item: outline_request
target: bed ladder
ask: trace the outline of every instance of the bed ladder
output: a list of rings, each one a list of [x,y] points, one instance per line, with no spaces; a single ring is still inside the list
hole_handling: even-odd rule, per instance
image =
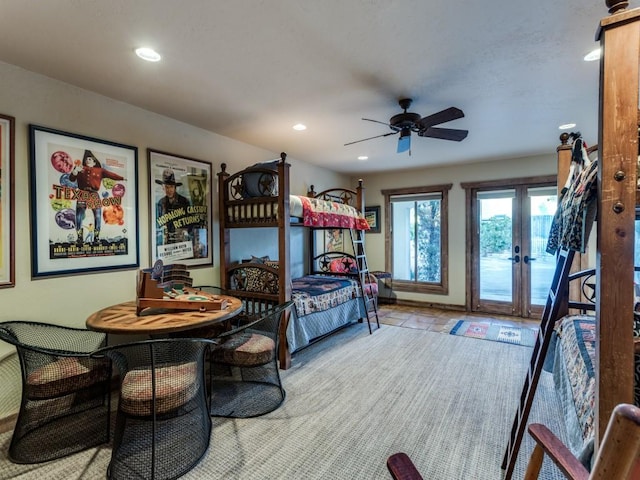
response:
[[[538,333],[527,373],[525,379],[518,408],[512,426],[510,437],[501,467],[505,472],[504,480],[511,480],[513,473],[519,449],[520,448],[544,362],[552,336],[554,325],[557,319],[565,315],[568,302],[568,288],[569,276],[575,252],[573,250],[561,249],[557,255],[557,263],[552,283],[544,309]]]
[[[363,301],[364,307],[367,317],[367,322],[370,334],[372,333],[371,320],[375,315],[376,324],[378,329],[380,328],[379,320],[377,310],[377,304],[372,287],[366,288],[366,285],[370,283],[370,277],[364,244],[364,230],[359,230],[349,229],[354,255],[358,270],[358,279]]]

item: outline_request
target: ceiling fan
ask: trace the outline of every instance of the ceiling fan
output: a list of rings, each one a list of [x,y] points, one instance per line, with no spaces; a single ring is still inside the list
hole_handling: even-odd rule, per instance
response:
[[[410,150],[411,140],[411,132],[415,132],[422,137],[429,137],[460,142],[468,136],[468,130],[444,128],[437,128],[433,126],[464,117],[464,113],[459,108],[451,107],[423,118],[419,114],[407,112],[412,102],[412,99],[399,99],[399,105],[405,111],[391,117],[388,123],[365,118],[362,120],[378,123],[389,126],[393,131],[388,133],[351,142],[344,144],[345,146],[377,138],[401,133],[398,140],[397,154]]]

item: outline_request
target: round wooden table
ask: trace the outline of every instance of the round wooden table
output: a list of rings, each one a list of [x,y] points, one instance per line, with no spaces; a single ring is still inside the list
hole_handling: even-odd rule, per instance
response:
[[[136,334],[159,335],[189,330],[220,323],[232,318],[237,315],[244,309],[240,299],[232,296],[221,295],[227,302],[226,308],[219,310],[196,311],[192,310],[173,310],[157,308],[148,308],[142,311],[140,315],[136,315],[136,302],[132,301],[107,307],[94,313],[87,318],[86,325],[88,329],[113,334]]]

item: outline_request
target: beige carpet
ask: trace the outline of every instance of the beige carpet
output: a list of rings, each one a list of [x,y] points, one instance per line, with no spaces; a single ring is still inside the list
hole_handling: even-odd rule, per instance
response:
[[[281,408],[263,417],[243,420],[215,419],[210,449],[203,462],[182,478],[239,480],[264,479],[390,479],[385,466],[386,457],[402,450],[412,457],[425,479],[434,480],[472,479],[477,480],[498,480],[502,478],[501,462],[531,352],[530,348],[385,325],[369,336],[366,325],[355,325],[296,354],[292,368],[282,373],[287,399]],[[11,464],[6,458],[9,434],[0,437],[0,479],[85,479],[104,478],[110,453],[108,446],[78,454],[63,460],[40,466]],[[549,374],[544,373],[530,419],[546,423],[557,433],[561,428],[557,421],[559,409]],[[513,479],[521,479],[533,443],[526,437]],[[546,461],[541,479],[552,480],[565,478]]]

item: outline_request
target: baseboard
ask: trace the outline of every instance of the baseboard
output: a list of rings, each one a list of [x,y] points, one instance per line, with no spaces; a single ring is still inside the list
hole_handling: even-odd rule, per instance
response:
[[[438,303],[430,302],[424,302],[412,300],[396,299],[395,305],[427,308],[436,308],[444,310],[467,312],[465,305],[459,305]]]

